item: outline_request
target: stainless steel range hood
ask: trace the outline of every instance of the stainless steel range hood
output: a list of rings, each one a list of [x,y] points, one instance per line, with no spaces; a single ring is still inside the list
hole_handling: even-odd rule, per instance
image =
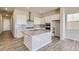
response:
[[[34,26],[34,22],[35,21],[31,20],[31,12],[29,10],[28,15],[27,26],[27,28],[33,28]]]
[[[27,21],[29,22],[33,22],[33,20],[31,20],[31,12],[29,10],[28,14],[28,18],[29,17]]]

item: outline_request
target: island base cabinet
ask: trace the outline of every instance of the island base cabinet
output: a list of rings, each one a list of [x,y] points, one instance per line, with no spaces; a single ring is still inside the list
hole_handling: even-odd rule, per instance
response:
[[[51,33],[49,32],[47,33],[45,33],[38,35],[32,37],[32,50],[35,51],[39,49],[52,42],[51,37]]]
[[[51,37],[51,33],[49,32],[45,32],[47,33],[43,33],[38,35],[32,35],[34,36],[30,35],[25,35],[24,38],[24,43],[27,48],[32,51],[37,51],[39,49],[52,42]]]
[[[26,35],[24,37],[24,43],[26,47],[30,50],[32,50],[32,39],[31,41],[32,38],[30,36]]]

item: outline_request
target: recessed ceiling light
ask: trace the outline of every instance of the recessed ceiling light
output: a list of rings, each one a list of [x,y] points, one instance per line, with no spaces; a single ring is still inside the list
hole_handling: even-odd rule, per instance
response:
[[[5,10],[8,10],[6,7]]]
[[[5,15],[8,16],[8,14]]]
[[[42,13],[41,9],[39,12],[40,13]]]

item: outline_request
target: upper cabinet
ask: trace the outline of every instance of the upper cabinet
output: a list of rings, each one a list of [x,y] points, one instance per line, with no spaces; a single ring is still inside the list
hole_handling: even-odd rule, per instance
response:
[[[41,24],[45,24],[45,18],[41,18]]]
[[[60,14],[56,14],[52,15],[43,17],[42,18],[43,23],[51,23],[51,20],[60,20]]]
[[[34,24],[41,24],[41,18],[37,17],[34,17]]]
[[[34,24],[45,24],[45,18],[35,17],[34,18]]]
[[[51,20],[60,20],[60,14],[54,14],[56,15],[51,15]]]
[[[26,24],[27,18],[27,13],[26,13],[23,11],[19,10],[15,10],[13,16],[13,20],[15,24],[21,24],[19,25],[23,24]]]
[[[51,16],[49,16],[45,17],[45,19],[46,23],[50,23],[51,21]]]
[[[27,15],[23,15],[19,14],[18,16],[17,14],[17,21],[16,19],[17,24],[26,24],[27,17],[25,16]]]

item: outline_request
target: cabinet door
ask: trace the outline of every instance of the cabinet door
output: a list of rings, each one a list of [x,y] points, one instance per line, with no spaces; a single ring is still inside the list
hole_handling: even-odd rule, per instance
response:
[[[17,15],[17,21],[16,19],[17,23],[18,24],[26,24],[27,17],[25,16],[27,15]]]
[[[51,42],[51,34],[52,33],[49,32],[45,33],[38,35],[32,37],[32,49],[35,50],[36,50],[44,46],[50,42]]]
[[[50,23],[51,21],[51,16],[46,16],[45,19],[45,23]]]
[[[45,24],[45,18],[41,18],[41,24]]]
[[[17,29],[17,38],[22,38],[23,36],[23,34],[22,29]]]
[[[60,20],[60,15],[58,14],[53,15],[51,16],[51,20]]]
[[[41,18],[37,17],[34,17],[34,24],[41,24]]]

